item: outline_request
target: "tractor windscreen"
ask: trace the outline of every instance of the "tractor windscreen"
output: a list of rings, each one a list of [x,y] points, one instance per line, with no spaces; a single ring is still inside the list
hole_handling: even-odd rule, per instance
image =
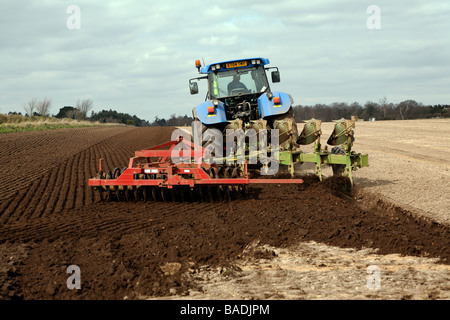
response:
[[[264,92],[269,87],[266,76],[265,71],[263,67],[251,67],[253,68],[239,69],[211,73],[208,75],[209,89],[211,96],[215,98],[220,98],[234,96],[241,94],[246,94]]]

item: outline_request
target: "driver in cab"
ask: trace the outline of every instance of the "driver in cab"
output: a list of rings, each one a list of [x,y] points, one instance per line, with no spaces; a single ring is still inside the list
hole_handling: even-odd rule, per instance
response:
[[[232,91],[236,89],[243,89],[236,92],[248,92],[248,90],[246,86],[241,82],[240,81],[240,75],[237,74],[233,76],[233,81],[230,82],[227,87],[229,95],[232,95]]]

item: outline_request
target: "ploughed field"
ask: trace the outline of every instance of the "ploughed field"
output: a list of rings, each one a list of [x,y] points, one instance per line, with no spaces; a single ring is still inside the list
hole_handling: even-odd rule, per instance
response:
[[[2,175],[0,189],[0,299],[237,299],[326,299],[330,298],[445,299],[450,298],[450,229],[448,221],[448,161],[449,143],[433,144],[437,134],[449,138],[427,126],[423,130],[431,149],[441,152],[438,156],[425,152],[417,146],[395,142],[393,147],[374,146],[371,140],[383,138],[364,133],[364,127],[377,133],[377,126],[392,126],[393,140],[398,133],[395,124],[402,126],[408,122],[362,123],[357,122],[355,150],[369,153],[370,167],[355,171],[356,188],[348,193],[348,180],[341,177],[330,177],[320,182],[306,170],[297,170],[306,182],[301,185],[253,185],[244,198],[227,202],[101,202],[88,186],[88,179],[96,176],[100,157],[105,169],[124,168],[135,151],[168,141],[174,128],[138,128],[130,127],[65,129],[0,135],[0,166]],[[72,265],[78,266],[81,274],[81,289],[67,288],[67,268]],[[381,289],[367,285],[368,266],[377,266],[381,275]],[[415,176],[427,161],[441,169],[430,171],[434,180],[416,181]],[[437,122],[436,126],[449,127],[450,122]],[[433,203],[430,211],[423,201]],[[438,198],[434,202],[422,193]]]

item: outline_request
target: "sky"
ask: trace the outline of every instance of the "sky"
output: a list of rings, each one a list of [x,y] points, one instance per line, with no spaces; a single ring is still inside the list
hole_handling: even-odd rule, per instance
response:
[[[411,99],[424,104],[450,104],[450,4],[449,0],[421,1],[385,1],[371,0],[333,1],[329,0],[311,1],[290,0],[267,1],[137,0],[70,1],[50,0],[0,0],[0,114],[12,111],[24,113],[24,105],[33,98],[40,100],[47,98],[52,101],[51,113],[56,114],[63,106],[75,106],[78,99],[92,99],[94,112],[112,109],[133,115],[151,122],[155,117],[168,118],[172,115],[191,115],[194,107],[204,101],[207,90],[205,80],[199,83],[200,94],[189,95],[188,79],[199,76],[194,62],[198,59],[207,64],[222,61],[256,57],[268,58],[271,66],[278,67],[281,74],[281,82],[272,85],[272,90],[291,94],[295,105],[311,105],[322,103],[379,101],[384,96],[392,104]]]

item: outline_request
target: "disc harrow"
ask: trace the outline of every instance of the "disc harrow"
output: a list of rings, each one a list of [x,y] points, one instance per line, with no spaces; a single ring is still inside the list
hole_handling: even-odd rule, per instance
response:
[[[284,183],[298,184],[303,183],[303,179],[251,179],[246,163],[233,166],[224,166],[204,161],[211,158],[208,150],[180,137],[176,140],[167,142],[150,148],[135,152],[135,156],[130,159],[128,166],[121,169],[117,167],[104,173],[102,167],[102,159],[99,160],[99,171],[96,178],[89,179],[89,185],[98,194],[100,201],[145,201],[198,202],[229,201],[245,196],[249,184]]]

